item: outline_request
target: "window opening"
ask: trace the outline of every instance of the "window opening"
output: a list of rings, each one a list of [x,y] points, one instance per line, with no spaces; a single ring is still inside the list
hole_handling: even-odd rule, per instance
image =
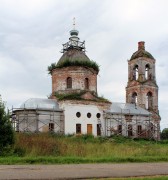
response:
[[[49,123],[49,131],[52,132],[54,131],[54,123]]]
[[[145,78],[146,80],[151,79],[151,74],[150,76],[149,71],[150,67],[148,63],[145,67]]]
[[[87,117],[90,118],[91,118],[91,113],[87,113]]]
[[[146,98],[146,109],[152,109],[153,104],[153,100],[152,93],[150,92],[148,92]]]
[[[135,91],[132,95],[132,98],[131,103],[133,104],[137,104],[137,93]]]
[[[100,118],[101,116],[100,112],[99,114],[98,112],[96,115],[97,118]]]
[[[73,78],[69,77],[67,79],[67,88],[72,88],[72,79]]]
[[[118,125],[118,134],[122,134],[122,125]]]
[[[85,89],[89,89],[89,79],[87,78],[85,78]]]
[[[101,124],[97,124],[97,136],[101,136]]]
[[[76,134],[81,134],[81,124],[76,124]]]
[[[132,128],[132,125],[128,125],[128,137],[134,136],[133,135]]]
[[[138,73],[139,75],[138,70],[138,65],[135,65],[134,69],[133,70],[133,80],[138,80],[138,75],[139,77]]]
[[[142,127],[143,126],[139,125],[137,127],[138,136],[140,136],[142,132]]]
[[[78,118],[82,115],[81,114],[80,112],[77,112],[76,115]]]

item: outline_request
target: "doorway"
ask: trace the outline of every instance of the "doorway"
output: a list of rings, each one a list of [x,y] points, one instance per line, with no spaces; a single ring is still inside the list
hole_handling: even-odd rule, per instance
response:
[[[92,133],[92,124],[87,124],[87,134],[91,135]]]

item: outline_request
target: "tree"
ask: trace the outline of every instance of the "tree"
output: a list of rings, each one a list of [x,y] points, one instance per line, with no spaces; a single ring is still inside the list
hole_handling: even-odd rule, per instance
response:
[[[168,128],[166,128],[162,130],[161,135],[161,139],[168,139]]]
[[[6,113],[5,108],[5,106],[1,99],[1,95],[0,97],[0,155],[2,155],[3,154],[5,150],[10,149],[14,143],[14,132],[11,124],[10,119],[9,113]]]

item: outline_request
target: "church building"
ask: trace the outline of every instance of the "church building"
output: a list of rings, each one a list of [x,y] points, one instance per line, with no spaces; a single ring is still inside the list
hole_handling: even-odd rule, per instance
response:
[[[138,51],[135,52],[128,61],[128,81],[126,89],[126,103],[117,103],[111,102],[107,99],[98,96],[97,83],[97,76],[99,72],[99,67],[97,63],[89,59],[85,51],[85,42],[80,41],[78,36],[79,32],[74,28],[70,33],[69,41],[63,45],[62,55],[60,59],[49,66],[48,70],[52,80],[52,92],[49,99],[44,99],[32,98],[23,103],[20,108],[13,109],[12,117],[13,125],[16,131],[31,132],[47,132],[49,131],[64,134],[91,134],[95,136],[104,136],[119,135],[128,136],[134,138],[141,138],[160,139],[160,119],[158,105],[158,87],[156,82],[155,67],[155,60],[151,54],[145,50],[145,42],[138,42]]]

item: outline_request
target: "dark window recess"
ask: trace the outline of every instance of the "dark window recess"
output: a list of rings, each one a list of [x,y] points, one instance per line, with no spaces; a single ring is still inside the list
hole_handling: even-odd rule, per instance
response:
[[[80,112],[77,112],[76,115],[78,118],[82,115],[81,114]]]
[[[81,124],[76,124],[76,134],[81,134]]]
[[[54,123],[49,123],[49,131],[52,131],[50,132],[54,131]]]
[[[91,118],[91,113],[87,113],[87,117],[90,118]]]
[[[89,89],[89,79],[87,78],[85,78],[85,89]]]
[[[138,135],[141,135],[142,131],[142,126],[140,125],[137,126]]]
[[[132,127],[132,125],[128,125],[128,137],[133,136]]]
[[[98,112],[96,115],[97,118],[100,118],[101,116],[100,112],[99,114]]]
[[[118,134],[122,134],[122,125],[118,125]]]
[[[101,124],[97,124],[97,136],[101,136]]]
[[[73,78],[69,77],[67,79],[67,88],[72,88],[72,79]]]

